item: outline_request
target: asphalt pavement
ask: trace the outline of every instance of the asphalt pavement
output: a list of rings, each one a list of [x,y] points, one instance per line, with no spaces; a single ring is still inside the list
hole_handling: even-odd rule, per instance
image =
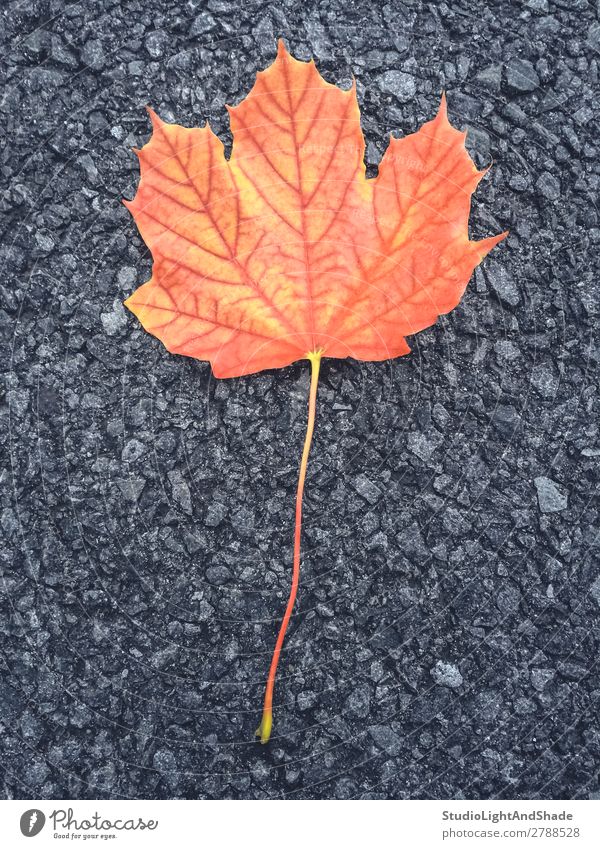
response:
[[[91,0],[80,2],[5,2],[1,14],[1,322],[7,390],[2,407],[7,462],[2,475],[0,617],[0,794],[5,798],[596,798],[600,797],[598,482],[599,478],[598,73],[600,30],[597,4],[583,0],[510,2],[390,3]],[[266,672],[290,582],[294,492],[306,418],[308,363],[234,380],[214,380],[206,363],[170,355],[121,304],[150,275],[151,259],[122,200],[134,196],[140,171],[131,149],[149,139],[148,103],[168,120],[195,127],[206,120],[229,146],[226,103],[238,103],[273,57],[281,35],[297,58],[314,57],[325,78],[346,88],[356,77],[370,174],[374,174],[390,133],[405,135],[433,117],[445,89],[452,123],[468,130],[468,147],[478,166],[494,164],[473,198],[471,236],[511,233],[474,274],[461,306],[411,341],[411,355],[383,363],[323,361],[315,437],[307,481],[301,586],[277,681],[274,734],[268,747],[254,742]]]

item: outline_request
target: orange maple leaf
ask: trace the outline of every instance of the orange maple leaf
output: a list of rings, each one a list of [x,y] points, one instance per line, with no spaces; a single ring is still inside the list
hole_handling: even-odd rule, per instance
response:
[[[312,60],[308,64],[291,58],[280,39],[275,62],[259,74],[249,95],[236,107],[228,107],[234,144],[228,161],[221,142],[208,126],[191,129],[165,123],[150,109],[154,135],[139,152],[141,179],[134,201],[126,202],[153,257],[153,276],[124,302],[148,331],[159,338],[170,352],[210,361],[215,377],[234,377],[283,366],[308,357],[312,367],[308,425],[298,482],[292,588],[269,672],[263,718],[257,733],[265,743],[270,737],[275,673],[298,585],[303,488],[314,423],[318,375],[321,357],[384,360],[410,352],[405,337],[428,327],[458,304],[474,268],[507,233],[475,241],[468,239],[470,197],[486,171],[478,171],[463,145],[466,135],[449,124],[444,96],[436,117],[402,140],[391,137],[376,178],[367,180],[355,82],[348,92],[324,81]]]

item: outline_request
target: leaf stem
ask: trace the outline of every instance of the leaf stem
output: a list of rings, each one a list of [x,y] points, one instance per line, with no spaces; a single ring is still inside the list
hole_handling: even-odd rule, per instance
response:
[[[322,351],[320,350],[305,355],[311,364],[311,377],[306,434],[300,466],[296,498],[293,567],[291,588],[286,608],[278,634],[269,670],[266,686],[263,711],[261,722],[256,732],[262,744],[266,744],[269,740],[272,726],[272,703],[276,672],[282,647],[296,597],[299,582],[300,564],[300,552],[303,494],[308,461],[314,429],[317,391]]]

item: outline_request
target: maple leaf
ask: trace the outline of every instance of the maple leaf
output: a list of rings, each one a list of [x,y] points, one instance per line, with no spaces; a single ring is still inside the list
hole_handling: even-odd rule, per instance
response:
[[[270,737],[275,673],[298,586],[303,488],[314,423],[319,366],[323,357],[383,360],[409,353],[406,337],[426,328],[458,304],[474,268],[507,233],[475,241],[468,238],[470,197],[486,171],[478,171],[464,147],[465,135],[449,124],[444,95],[437,116],[412,134],[400,139],[391,137],[376,178],[367,180],[355,82],[347,92],[324,81],[312,60],[306,64],[291,58],[280,39],[276,61],[266,70],[258,73],[252,90],[238,106],[228,107],[234,144],[228,161],[221,142],[208,125],[192,129],[165,123],[149,109],[154,134],[139,152],[141,178],[134,201],[126,202],[153,257],[152,277],[126,300],[126,305],[171,352],[209,361],[216,378],[236,377],[309,359],[312,367],[308,422],[297,490],[292,587],[269,671],[263,717],[257,733],[265,743]]]

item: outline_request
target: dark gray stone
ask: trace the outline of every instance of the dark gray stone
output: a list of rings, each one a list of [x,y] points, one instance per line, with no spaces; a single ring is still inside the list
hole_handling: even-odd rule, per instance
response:
[[[202,12],[194,18],[189,30],[190,36],[198,36],[209,32],[216,27],[216,19],[208,12]]]
[[[510,270],[505,265],[494,259],[490,258],[485,267],[485,273],[494,292],[501,301],[510,306],[515,307],[521,302],[521,298],[517,284],[512,275]]]
[[[354,486],[356,490],[369,504],[374,505],[382,498],[382,491],[364,475],[357,475]]]
[[[558,512],[567,509],[568,505],[568,497],[560,491],[558,484],[554,481],[544,476],[535,478],[534,483],[536,488],[539,507],[542,513],[549,513]]]
[[[367,685],[360,685],[352,692],[346,701],[346,707],[348,712],[356,718],[365,718],[370,714],[371,690]]]
[[[226,516],[228,511],[227,506],[217,501],[209,503],[205,519],[205,524],[210,527],[217,527],[223,520]]]
[[[179,470],[173,470],[168,473],[168,477],[171,484],[171,492],[173,500],[178,507],[188,514],[192,515],[192,499],[190,489],[188,484]]]
[[[561,190],[560,181],[552,174],[544,171],[536,181],[536,186],[543,197],[551,201],[557,201],[561,194]]]
[[[163,56],[168,45],[169,37],[165,31],[158,30],[148,34],[145,39],[144,43],[147,51],[153,59],[158,59]]]
[[[531,671],[531,680],[534,687],[539,691],[543,691],[553,680],[556,674],[555,670],[546,668],[536,668]]]
[[[153,755],[153,764],[154,768],[163,773],[170,773],[176,771],[177,767],[177,763],[174,755],[169,749],[160,749]]]
[[[499,92],[501,87],[502,73],[502,66],[498,64],[496,65],[492,65],[477,73],[475,79],[476,83],[484,88],[494,92]]]
[[[378,87],[385,93],[393,95],[396,99],[403,103],[409,102],[413,97],[416,91],[416,83],[414,78],[409,74],[393,70],[380,75],[377,79]]]
[[[521,594],[516,586],[509,584],[502,588],[498,594],[496,601],[497,606],[501,613],[508,616],[517,613],[519,609],[521,601]]]
[[[534,66],[528,60],[514,57],[508,61],[506,67],[506,74],[508,85],[514,90],[518,92],[530,92],[538,88],[540,81]]]
[[[598,604],[600,607],[600,576],[590,585],[590,594],[592,597]]]
[[[368,727],[369,734],[377,746],[389,755],[398,755],[403,748],[401,739],[392,729],[387,726],[381,725]]]
[[[436,683],[442,686],[452,689],[458,689],[463,683],[463,677],[456,665],[438,660],[435,665],[430,671],[431,676]]]

